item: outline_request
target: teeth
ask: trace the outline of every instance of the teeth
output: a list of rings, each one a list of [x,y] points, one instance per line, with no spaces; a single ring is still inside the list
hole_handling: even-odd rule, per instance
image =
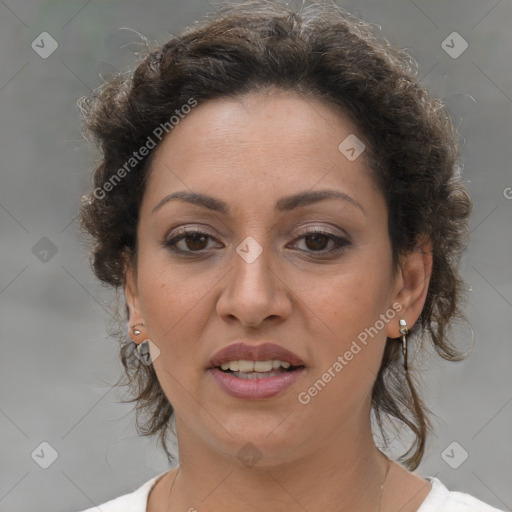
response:
[[[260,379],[281,375],[281,371],[272,371],[268,372],[248,372],[250,373],[242,372],[233,372],[233,376],[243,379],[251,380],[255,380]]]
[[[252,361],[243,360],[239,360],[238,363],[238,370],[244,372],[250,372],[254,371],[255,367],[255,363]]]
[[[254,364],[254,371],[259,372],[270,372],[273,368],[273,361],[269,360],[270,361],[255,361]]]
[[[264,373],[279,369],[280,367],[287,369],[292,365],[288,362],[279,360],[256,361],[242,360],[231,361],[221,364],[221,369],[225,371],[229,370],[233,372],[259,372]]]

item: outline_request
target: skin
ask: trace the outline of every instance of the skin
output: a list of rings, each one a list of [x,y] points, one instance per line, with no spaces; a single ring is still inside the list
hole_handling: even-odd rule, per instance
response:
[[[127,267],[125,293],[130,312],[130,326],[144,321],[146,335],[161,352],[153,364],[162,388],[175,410],[181,465],[162,476],[150,494],[147,510],[154,512],[197,509],[202,512],[225,510],[290,512],[301,511],[416,511],[428,493],[431,484],[385,458],[374,444],[370,427],[370,393],[380,365],[387,336],[398,339],[398,318],[404,318],[411,327],[420,315],[428,288],[432,261],[428,246],[402,257],[399,270],[393,268],[384,197],[375,184],[363,155],[351,162],[337,148],[350,133],[364,138],[343,114],[323,102],[291,92],[273,90],[266,94],[254,92],[236,99],[219,99],[200,104],[164,139],[155,156],[139,213],[137,265]],[[306,362],[306,371],[290,389],[267,400],[246,400],[226,395],[206,371],[210,357],[218,350],[242,338],[259,345],[263,339],[273,341],[299,355]],[[361,331],[373,325],[395,303],[401,304],[402,310],[306,405],[299,403],[298,394],[308,389],[351,345]],[[276,200],[295,193],[323,189],[342,192],[361,205],[332,198],[283,212],[275,210]],[[163,198],[177,190],[204,193],[226,202],[230,211],[224,214],[182,201],[170,201],[153,211]],[[190,255],[176,255],[162,244],[185,225],[211,236],[204,241],[181,240],[177,246]],[[305,227],[324,229],[349,241],[339,252],[328,254],[336,242],[321,237],[318,245],[303,236]],[[249,235],[262,246],[262,254],[249,265],[234,249]],[[262,454],[256,465],[247,468],[236,455],[249,442]]]

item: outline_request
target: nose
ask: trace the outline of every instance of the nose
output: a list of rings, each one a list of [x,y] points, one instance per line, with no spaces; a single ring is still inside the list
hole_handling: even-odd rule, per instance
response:
[[[290,315],[292,310],[291,293],[288,286],[278,274],[269,249],[264,249],[256,259],[245,259],[235,251],[233,255],[233,267],[226,277],[225,286],[217,302],[216,310],[220,317],[229,322],[238,321],[245,327],[261,327],[266,322],[277,322],[282,321]]]

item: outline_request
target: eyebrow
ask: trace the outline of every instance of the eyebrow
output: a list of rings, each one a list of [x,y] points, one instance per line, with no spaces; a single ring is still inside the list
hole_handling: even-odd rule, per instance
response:
[[[322,201],[332,199],[341,200],[358,208],[366,215],[365,211],[361,204],[344,192],[326,189],[324,190],[299,192],[299,193],[284,197],[277,201],[275,207],[279,211],[286,212],[301,207]],[[223,214],[229,213],[229,208],[228,203],[205,194],[185,191],[179,191],[166,196],[153,208],[152,213],[153,214],[169,202],[177,200],[187,202],[191,204],[198,205]]]

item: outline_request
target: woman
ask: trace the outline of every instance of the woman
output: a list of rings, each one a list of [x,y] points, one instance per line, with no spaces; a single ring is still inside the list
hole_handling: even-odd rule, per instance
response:
[[[174,419],[179,452],[179,466],[153,478],[134,492],[100,506],[105,511],[326,511],[437,512],[497,510],[464,493],[449,492],[440,481],[411,473],[421,461],[430,422],[414,385],[415,352],[421,339],[432,343],[439,355],[451,361],[461,358],[446,335],[450,322],[460,315],[463,286],[456,264],[464,247],[471,202],[457,169],[457,136],[440,101],[430,98],[415,78],[407,56],[375,38],[368,26],[333,7],[314,5],[298,13],[273,2],[254,2],[226,9],[215,18],[189,28],[149,54],[130,77],[117,76],[82,103],[86,126],[103,153],[94,176],[94,188],[82,206],[82,224],[94,240],[93,267],[100,280],[124,290],[130,340],[123,340],[121,355],[139,412],[149,415],[142,432],[158,435],[171,460],[165,440]],[[414,440],[398,464],[376,446],[371,425],[382,429],[389,418]]]

